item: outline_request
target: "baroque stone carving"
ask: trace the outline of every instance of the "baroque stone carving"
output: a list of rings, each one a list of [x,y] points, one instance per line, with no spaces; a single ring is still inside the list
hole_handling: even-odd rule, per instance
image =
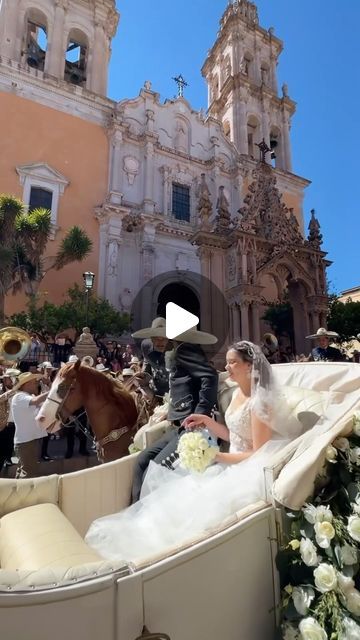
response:
[[[139,161],[135,158],[131,156],[126,156],[123,163],[124,171],[127,177],[129,185],[132,186],[134,183],[135,179],[139,172]]]
[[[116,277],[118,273],[118,243],[116,240],[112,240],[109,244],[108,251],[108,261],[107,274],[111,277]]]
[[[210,196],[211,196],[209,188],[206,182],[206,178],[204,172],[201,176],[201,181],[196,194],[198,198],[198,202],[197,209],[199,215],[199,219],[200,225],[203,230],[210,230],[210,219],[212,212],[212,205]]]
[[[308,242],[313,248],[318,249],[321,247],[323,238],[322,234],[320,232],[321,227],[319,222],[315,214],[314,208],[311,212],[311,218],[308,229],[309,229]]]
[[[230,219],[229,202],[225,194],[225,190],[224,186],[220,186],[218,198],[216,206],[217,212],[215,227],[216,232],[229,231],[230,225]]]

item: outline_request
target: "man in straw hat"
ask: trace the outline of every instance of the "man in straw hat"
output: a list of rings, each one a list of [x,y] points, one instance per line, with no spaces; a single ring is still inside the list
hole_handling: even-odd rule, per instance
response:
[[[181,425],[184,419],[192,413],[200,413],[210,416],[217,399],[218,375],[215,369],[208,362],[205,354],[200,345],[214,345],[217,341],[217,337],[194,328],[175,338],[173,351],[167,353],[166,366],[170,373],[169,383],[170,391],[168,419],[172,424],[172,428],[152,446],[140,453],[135,464],[132,492],[132,499],[135,503],[140,497],[142,483],[151,459],[158,464],[165,464],[170,467],[183,429]],[[151,327],[135,332],[132,337],[136,339],[161,338],[166,341],[166,322],[164,318],[158,318],[153,322]]]
[[[340,350],[334,347],[330,346],[330,342],[339,337],[339,335],[335,332],[326,330],[325,328],[319,328],[316,333],[306,337],[307,339],[316,340],[318,344],[313,348],[309,357],[309,361],[322,361],[339,362],[344,360],[343,356]]]
[[[39,443],[46,434],[38,425],[36,418],[38,407],[43,403],[47,396],[47,392],[37,395],[39,386],[39,382],[42,376],[38,374],[29,372],[19,375],[18,380],[13,389],[16,392],[12,399],[12,409],[15,426],[15,452],[19,460],[16,476],[18,478],[33,477],[37,475],[37,470],[39,455]]]

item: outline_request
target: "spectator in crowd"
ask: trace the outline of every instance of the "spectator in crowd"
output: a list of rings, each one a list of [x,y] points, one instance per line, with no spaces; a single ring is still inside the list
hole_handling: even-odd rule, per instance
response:
[[[131,367],[130,366],[130,361],[134,354],[133,353],[132,346],[128,344],[123,354],[122,355],[122,367],[123,369]]]
[[[325,328],[319,328],[317,333],[306,337],[309,339],[316,340],[318,344],[313,348],[309,357],[309,361],[324,361],[339,362],[345,360],[340,350],[330,345],[330,341],[333,341],[340,336],[335,332],[326,330]]]
[[[14,393],[13,389],[21,370],[13,369],[6,369],[1,377],[3,387],[0,397],[0,470],[1,471],[4,465],[6,467],[12,466],[12,458],[14,446],[15,425],[14,424],[11,405],[11,399]]]
[[[15,426],[15,452],[19,460],[16,475],[17,478],[33,477],[38,474],[39,442],[46,434],[38,425],[36,421],[36,416],[39,407],[45,400],[47,393],[38,395],[39,382],[41,378],[41,375],[29,372],[19,375],[17,384],[14,387],[15,394],[12,399],[12,409]]]

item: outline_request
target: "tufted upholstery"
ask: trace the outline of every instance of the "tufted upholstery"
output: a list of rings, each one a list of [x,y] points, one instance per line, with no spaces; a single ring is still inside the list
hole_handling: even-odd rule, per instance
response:
[[[0,522],[0,548],[1,568],[9,570],[37,570],[54,567],[73,567],[84,564],[101,561],[101,557],[87,545],[73,526],[56,505],[52,504],[41,504],[16,511],[3,517]]]
[[[31,479],[22,479],[19,481],[15,479],[1,479],[0,484],[0,518],[8,513],[11,513],[20,509],[43,503],[58,504],[58,486],[59,476],[54,475],[50,476]]]
[[[325,392],[316,391],[311,389],[302,388],[291,386],[283,386],[281,389],[281,394],[284,398],[289,409],[289,417],[294,418],[301,424],[303,433],[313,427],[323,413],[328,399],[328,394]]]

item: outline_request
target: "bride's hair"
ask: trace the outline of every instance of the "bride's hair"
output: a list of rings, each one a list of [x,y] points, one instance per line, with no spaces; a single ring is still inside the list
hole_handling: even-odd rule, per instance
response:
[[[255,386],[257,386],[268,388],[272,382],[272,375],[271,368],[268,364],[266,359],[260,347],[249,341],[244,340],[234,343],[229,349],[235,351],[240,358],[253,366],[253,374],[252,372],[254,386],[253,391],[255,391]]]

